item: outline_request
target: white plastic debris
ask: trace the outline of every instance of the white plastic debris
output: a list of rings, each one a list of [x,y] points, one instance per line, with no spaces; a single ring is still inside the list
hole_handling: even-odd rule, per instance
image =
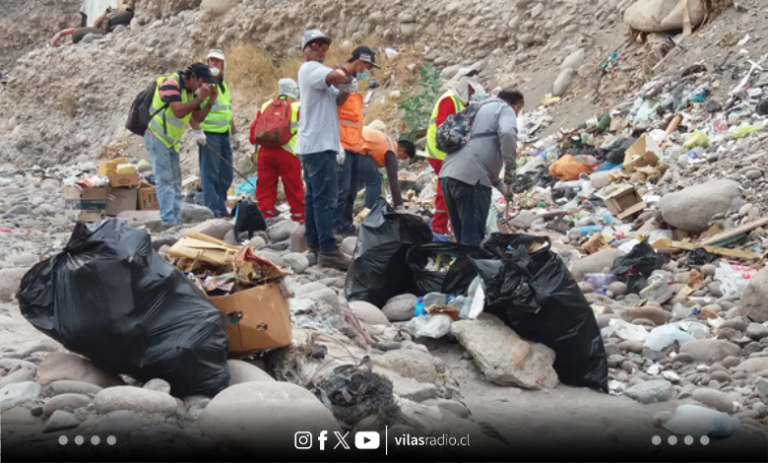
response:
[[[672,324],[663,325],[652,329],[645,340],[645,347],[655,351],[660,351],[667,347],[675,342],[682,344],[691,341],[695,339],[692,335],[688,333],[677,323],[670,323]]]
[[[623,340],[639,341],[644,342],[648,336],[648,333],[643,326],[630,323],[620,319],[611,319],[608,326],[603,330],[607,330],[601,332],[605,338],[606,331],[610,333],[609,335],[614,333]]]
[[[668,430],[679,435],[688,435],[697,437],[706,435],[712,437],[726,437],[731,435],[740,424],[739,418],[735,416],[731,416],[725,413],[697,405],[690,404],[686,404],[678,407],[673,417],[662,426]]]

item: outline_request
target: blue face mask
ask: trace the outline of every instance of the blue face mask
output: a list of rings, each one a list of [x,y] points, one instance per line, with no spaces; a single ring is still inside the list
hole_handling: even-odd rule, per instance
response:
[[[357,80],[364,80],[370,77],[371,72],[367,69],[360,73],[357,73],[356,76]]]

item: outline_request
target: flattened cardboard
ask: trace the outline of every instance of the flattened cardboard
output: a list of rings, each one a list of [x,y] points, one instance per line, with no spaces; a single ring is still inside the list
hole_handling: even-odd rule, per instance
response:
[[[138,210],[159,210],[159,202],[157,197],[156,188],[153,186],[145,184],[141,184],[138,194]]]
[[[140,181],[137,173],[123,174],[113,173],[109,175],[110,186],[114,188],[125,187],[129,187],[139,185]]]
[[[643,135],[625,151],[623,167],[626,172],[633,172],[637,167],[652,166],[658,165],[659,157],[647,144],[647,139],[645,135]]]
[[[289,302],[283,295],[279,283],[269,283],[227,296],[209,298],[211,302],[221,311],[225,314],[229,341],[229,353],[245,353],[281,347],[289,345],[291,341],[291,323]]]
[[[612,214],[621,220],[643,210],[646,206],[639,194],[637,192],[634,186],[628,185],[606,196],[604,201],[606,206]]]
[[[65,215],[72,220],[80,220],[87,223],[96,222],[105,218],[108,188],[85,188],[81,190],[71,185],[65,185],[63,189],[63,194],[65,201]]]
[[[139,189],[135,188],[109,188],[106,201],[106,215],[112,217],[124,211],[132,211],[136,210]]]

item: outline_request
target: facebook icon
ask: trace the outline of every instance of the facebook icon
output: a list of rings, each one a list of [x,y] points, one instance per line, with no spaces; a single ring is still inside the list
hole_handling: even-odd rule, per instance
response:
[[[321,451],[325,450],[325,443],[327,440],[327,431],[323,430],[322,432],[321,430],[319,437],[318,437],[320,448]]]

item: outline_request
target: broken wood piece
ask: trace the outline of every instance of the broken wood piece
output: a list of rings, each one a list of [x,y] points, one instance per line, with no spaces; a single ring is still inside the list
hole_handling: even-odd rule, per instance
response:
[[[748,233],[754,229],[768,224],[768,218],[762,218],[764,219],[759,219],[729,230],[724,231],[708,238],[700,241],[700,245],[714,245],[742,234]]]
[[[762,258],[761,254],[755,252],[739,250],[721,247],[704,245],[696,245],[689,242],[676,241],[672,241],[671,245],[672,249],[679,249],[691,251],[697,248],[702,248],[709,253],[726,257],[730,257],[740,259],[760,259]]]

